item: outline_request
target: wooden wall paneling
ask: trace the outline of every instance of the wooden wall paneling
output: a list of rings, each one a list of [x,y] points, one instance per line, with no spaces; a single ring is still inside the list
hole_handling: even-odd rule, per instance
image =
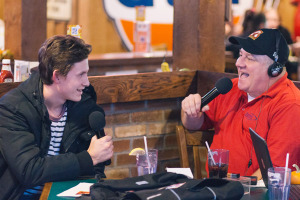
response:
[[[101,51],[101,53],[114,52],[127,52],[127,50],[123,45],[122,41],[115,27],[114,23],[107,15],[104,9],[103,1],[99,1],[95,0],[99,3],[96,4],[100,6],[99,7],[97,11],[99,11],[99,18],[98,18],[96,23],[97,27],[97,31],[92,35],[92,39],[97,39],[99,35],[101,39],[97,45],[97,48],[100,47]],[[95,53],[97,53],[98,49],[95,49]]]
[[[181,97],[187,96],[188,94],[196,92],[196,71],[192,71],[188,72],[170,72],[150,73],[129,75],[111,76],[94,76],[89,77],[89,81],[94,87],[97,94],[98,100],[98,104],[114,103],[121,102],[144,101],[144,100],[161,99]],[[10,90],[18,86],[21,83],[5,83],[0,85],[0,97],[2,96]]]
[[[49,38],[55,35],[55,25],[56,25],[54,20],[47,20],[47,38]]]
[[[0,97],[4,96],[4,95],[12,89],[13,89],[20,85],[20,82],[16,82],[12,83],[1,83],[0,86]]]
[[[20,59],[22,54],[21,44],[22,40],[22,28],[21,24],[22,22],[21,18],[22,14],[22,0],[18,0],[12,1],[8,0],[4,0],[4,10],[5,32],[5,47],[6,49],[10,49],[13,53],[15,58],[16,58]]]
[[[0,19],[4,20],[3,19],[4,5],[4,0],[0,0]]]
[[[98,96],[98,104],[112,103],[121,102],[129,102],[146,100],[159,99],[171,98],[180,97],[184,97],[188,94],[196,92],[196,71],[192,71],[190,72],[173,72],[153,73],[149,73],[129,75],[113,76],[91,77],[89,78],[90,82],[94,87]]]
[[[77,16],[78,24],[82,26],[82,37],[87,43],[91,43],[91,41],[90,37],[92,29],[91,25],[95,19],[95,18],[99,17],[96,15],[98,14],[94,12],[92,13],[90,9],[92,1],[90,0],[86,1],[79,1],[78,4],[78,11]],[[97,7],[97,5],[94,5],[94,7]],[[92,30],[95,31],[95,30],[96,29]]]
[[[79,7],[78,9],[79,4],[78,1],[80,0],[72,0],[72,11],[71,16],[72,14],[70,21],[67,23],[71,25],[78,24],[78,14],[79,16],[78,11]]]
[[[225,60],[224,27],[225,1],[197,0],[190,1],[182,0],[176,0],[174,3],[174,13],[173,36],[173,68],[177,70],[181,68],[188,68],[192,70],[206,70],[220,72],[224,72],[225,68]]]
[[[67,34],[67,22],[65,21],[48,20],[47,20],[47,38],[49,38],[55,35],[63,35]]]
[[[106,53],[111,52],[122,52],[126,51],[123,46],[120,38],[116,30],[115,30],[113,22],[109,19],[104,10],[103,6],[102,1],[96,0],[87,0],[83,1],[78,1],[78,24],[83,25],[83,32],[82,36],[85,41],[93,46],[92,54]]]
[[[102,1],[96,0],[86,0],[82,1],[76,0],[72,0],[72,16],[69,22],[63,22],[48,20],[47,25],[47,38],[59,34],[66,34],[67,26],[70,25],[74,25],[78,24],[82,26],[82,38],[88,43],[92,45],[93,49],[92,54],[99,54],[111,52],[126,52],[127,50],[123,47],[122,42],[114,26],[113,22],[109,19],[104,10],[103,6]]]
[[[55,24],[55,35],[66,35],[67,33],[67,22],[65,21],[57,21]]]
[[[38,55],[38,51],[41,45],[45,41],[46,37],[47,7],[46,1],[34,0],[22,0],[22,59],[32,61],[37,61]]]
[[[41,44],[45,41],[46,37],[46,1],[34,0],[4,0],[4,9],[5,31],[5,46],[13,52],[16,59],[21,59],[25,60],[34,61],[37,59],[37,54]]]
[[[158,99],[166,99],[171,98],[184,97],[190,94],[198,92],[202,95],[206,94],[209,91],[215,86],[216,81],[223,77],[234,78],[238,76],[237,74],[212,72],[208,71],[190,71],[186,72],[169,72],[149,73],[129,75],[111,76],[95,76],[89,77],[89,81],[94,87],[98,97],[98,104],[103,104],[123,102],[128,102],[149,100]],[[0,98],[10,90],[18,86],[21,83],[4,83],[0,85]],[[295,85],[300,88],[300,81],[294,81]]]

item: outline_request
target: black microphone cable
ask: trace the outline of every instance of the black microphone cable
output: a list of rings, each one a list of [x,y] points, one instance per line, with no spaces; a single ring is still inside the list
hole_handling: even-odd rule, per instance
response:
[[[267,95],[268,91],[270,87],[269,82],[270,84],[270,78],[269,80],[268,86],[267,90],[266,95],[264,95],[262,102],[260,106],[260,110],[256,121],[255,129],[254,129],[256,133],[256,131],[257,127],[259,118],[262,110],[263,104],[264,101]],[[248,166],[246,170],[245,175],[247,174],[249,168],[251,167],[252,163],[252,156],[254,147],[252,143],[250,154],[250,159],[248,163]]]
[[[95,133],[98,139],[105,136],[104,127],[106,123],[104,115],[99,111],[93,111],[89,116],[89,123],[91,128]],[[110,165],[111,163],[111,159],[104,161],[104,165]]]

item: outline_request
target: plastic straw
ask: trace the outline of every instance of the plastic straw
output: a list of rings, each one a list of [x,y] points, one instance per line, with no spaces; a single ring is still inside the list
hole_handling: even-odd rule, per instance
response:
[[[206,146],[207,146],[208,152],[212,160],[214,165],[216,165],[216,162],[215,162],[212,154],[208,144],[206,140],[205,142]]]
[[[287,153],[286,159],[286,163],[284,177],[284,188],[286,185],[286,175],[288,171],[288,167],[289,157],[289,153]]]
[[[150,175],[150,162],[149,157],[147,143],[147,139],[145,135],[144,137],[144,143],[145,147],[146,157],[148,165],[148,172]]]

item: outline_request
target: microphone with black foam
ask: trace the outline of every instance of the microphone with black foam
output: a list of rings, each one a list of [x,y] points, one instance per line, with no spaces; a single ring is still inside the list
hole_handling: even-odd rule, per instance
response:
[[[104,127],[106,123],[104,115],[99,111],[93,111],[89,116],[89,123],[91,128],[95,133],[97,136],[97,138],[100,138],[105,136]],[[109,165],[111,164],[111,160],[110,159],[104,162],[103,161],[104,165]]]
[[[103,128],[105,127],[106,123],[104,115],[99,111],[93,111],[89,116],[89,124],[91,128],[95,133],[97,136],[97,138],[101,138],[101,137],[105,136],[104,130]]]
[[[211,90],[205,95],[202,97],[201,102],[201,109],[215,98],[220,94],[225,94],[229,92],[232,88],[232,82],[229,78],[225,77],[216,82],[215,87]]]
[[[99,111],[93,111],[89,116],[89,124],[92,131],[88,131],[81,134],[80,137],[82,140],[87,141],[91,140],[91,138],[95,135],[97,135],[97,138],[103,137],[105,134],[103,129],[106,123],[104,115]]]

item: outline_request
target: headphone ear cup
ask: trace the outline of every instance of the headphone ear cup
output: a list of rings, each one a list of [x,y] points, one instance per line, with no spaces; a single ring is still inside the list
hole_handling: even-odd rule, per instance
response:
[[[278,63],[279,62],[275,62],[269,66],[268,71],[268,75],[271,77],[276,77],[280,74],[282,73],[283,69],[283,68],[282,64]]]

